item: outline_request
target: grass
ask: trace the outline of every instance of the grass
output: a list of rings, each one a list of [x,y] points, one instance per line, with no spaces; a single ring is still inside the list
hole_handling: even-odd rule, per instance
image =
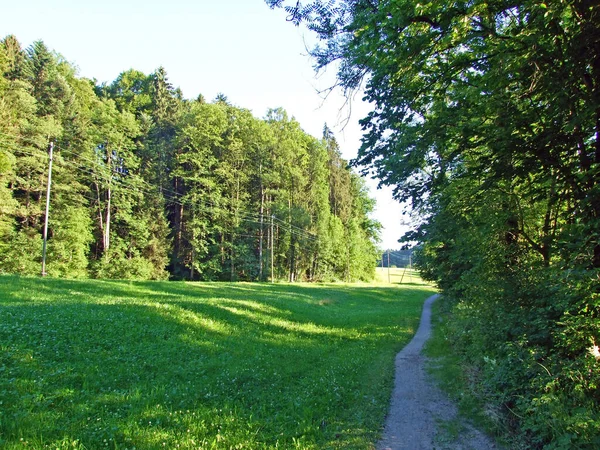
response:
[[[381,430],[392,386],[394,355],[409,341],[417,327],[423,301],[433,290],[425,285],[319,285],[80,281],[0,276],[0,448],[107,449],[211,448],[218,449],[283,449],[372,448]]]
[[[421,280],[417,271],[413,269],[406,268],[384,268],[376,267],[375,282],[379,284],[387,284],[424,286],[430,284]]]
[[[432,334],[425,346],[424,352],[431,359],[428,369],[440,386],[457,404],[460,415],[471,422],[478,428],[486,432],[497,440],[497,445],[501,446],[505,444],[497,435],[497,422],[494,411],[486,405],[482,399],[479,375],[474,367],[468,363],[465,356],[453,344],[450,337],[451,302],[441,296],[432,306]],[[451,441],[463,431],[459,428],[462,420],[458,419],[442,424],[442,428]]]

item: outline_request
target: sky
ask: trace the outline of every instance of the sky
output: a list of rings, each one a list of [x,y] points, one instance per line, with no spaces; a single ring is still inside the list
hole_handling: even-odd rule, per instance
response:
[[[181,89],[185,98],[196,98],[200,93],[208,100],[214,99],[218,93],[224,93],[232,104],[251,110],[256,117],[263,117],[269,108],[283,107],[310,134],[320,138],[325,122],[334,131],[344,158],[349,160],[356,156],[360,144],[361,130],[357,122],[369,112],[369,105],[354,97],[350,109],[340,91],[335,91],[326,98],[320,93],[335,82],[335,69],[317,75],[313,69],[313,62],[307,54],[307,48],[316,42],[313,34],[286,21],[286,13],[281,10],[270,10],[263,0],[119,0],[90,1],[86,0],[27,0],[3,5],[0,21],[0,39],[13,33],[25,49],[38,39],[79,68],[79,76],[110,83],[122,72],[132,68],[149,74],[160,66],[165,68],[170,82]],[[378,202],[373,217],[383,224],[381,248],[399,248],[397,241],[408,228],[403,224],[402,207],[393,199],[389,188],[376,189],[377,180],[366,180],[372,195]]]

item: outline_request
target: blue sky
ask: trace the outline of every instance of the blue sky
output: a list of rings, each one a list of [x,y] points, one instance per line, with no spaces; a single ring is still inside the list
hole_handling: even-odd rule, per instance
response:
[[[148,73],[163,65],[172,84],[181,88],[186,98],[194,98],[201,93],[210,101],[219,93],[224,93],[233,104],[252,110],[255,116],[263,118],[268,108],[284,107],[308,133],[320,137],[325,122],[334,130],[345,158],[350,159],[356,155],[361,135],[358,120],[367,114],[369,106],[356,98],[350,111],[345,105],[344,98],[336,91],[325,100],[316,92],[330,86],[334,80],[334,69],[316,76],[305,48],[315,42],[312,34],[287,22],[285,11],[269,9],[263,0],[172,0],[168,2],[153,0],[106,0],[98,2],[67,0],[27,0],[3,5],[3,13],[0,17],[0,37],[13,33],[25,48],[39,38],[79,68],[79,76],[110,82],[123,71],[132,68]],[[374,217],[384,225],[382,247],[398,248],[397,240],[407,228],[401,225],[401,208],[391,197],[390,189],[376,190],[376,181],[369,181],[372,194],[378,201]]]

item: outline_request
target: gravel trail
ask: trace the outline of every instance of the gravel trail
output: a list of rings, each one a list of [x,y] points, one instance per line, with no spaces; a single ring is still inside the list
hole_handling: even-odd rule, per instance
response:
[[[419,327],[411,342],[395,357],[395,382],[390,409],[388,413],[382,439],[377,446],[378,450],[417,449],[448,449],[452,450],[467,449],[494,449],[498,447],[486,436],[458,416],[457,408],[437,386],[425,370],[427,359],[422,353],[422,349],[431,332],[431,305],[439,295],[434,295],[425,301]]]

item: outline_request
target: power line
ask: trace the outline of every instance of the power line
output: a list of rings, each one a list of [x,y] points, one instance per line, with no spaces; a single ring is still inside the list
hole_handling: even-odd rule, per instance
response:
[[[314,241],[318,240],[318,235],[309,232],[301,228],[297,227],[274,216],[275,220],[279,222],[288,229],[290,233],[303,238]],[[162,193],[166,192],[172,195],[163,195],[164,198],[172,203],[182,206],[190,205],[192,203],[183,203],[180,199],[186,195],[171,190],[163,187],[160,191]],[[153,194],[159,192],[159,189],[151,185],[145,180],[138,178],[141,183],[148,185],[149,189],[142,189],[132,186],[124,184],[120,179],[115,180],[128,188],[139,193],[148,194]],[[258,214],[247,212],[240,214],[238,212],[219,209],[220,213],[224,211],[235,215],[243,221],[254,223],[258,223],[255,219],[261,218]],[[99,164],[98,160],[94,160],[87,158],[68,149],[61,149],[61,153],[66,153],[72,155],[78,159],[86,161],[95,165]],[[220,209],[220,206],[212,202],[205,200],[194,202],[195,207],[199,203]],[[74,167],[87,173],[97,175],[89,169]],[[24,137],[23,140],[34,142],[33,140]],[[29,153],[22,149],[17,149],[24,153]],[[69,161],[63,161],[64,164],[69,164]],[[10,136],[3,133],[5,136]]]
[[[187,202],[181,199],[187,194],[180,194],[167,189],[162,189],[162,193],[167,192],[175,194],[178,198],[163,194],[164,198],[172,203],[182,206],[201,206],[201,210],[205,212],[213,212],[216,207],[220,213],[231,214],[234,218],[246,223],[260,224],[259,215],[248,212],[241,213],[225,209],[214,203],[203,200],[204,201]],[[149,186],[149,189],[143,189],[126,183],[123,179],[115,178],[113,181],[120,184],[120,189],[126,191],[141,194],[152,195],[160,192],[157,189],[141,178],[137,178],[138,181]],[[318,240],[318,236],[286,222],[274,216],[274,220],[280,222],[282,228],[286,229],[293,235],[316,242]],[[56,163],[60,166],[66,165],[86,174],[94,176],[102,176],[90,168],[82,167],[74,162],[62,159]],[[44,158],[43,154],[23,149],[18,147],[13,143],[8,144],[21,153],[36,157]],[[97,161],[93,162],[87,158],[82,158],[73,152],[61,148],[61,152],[67,153],[98,165]],[[85,198],[93,202],[97,202],[98,198],[91,198],[81,194]]]

